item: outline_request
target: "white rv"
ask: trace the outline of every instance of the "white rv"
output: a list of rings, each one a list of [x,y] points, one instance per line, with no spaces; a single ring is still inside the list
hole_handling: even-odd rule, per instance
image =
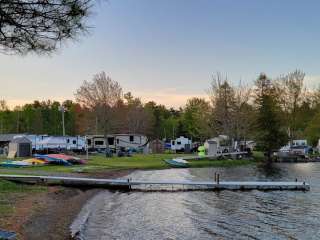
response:
[[[182,136],[180,136],[180,137],[174,140],[171,140],[171,150],[176,151],[183,151],[187,149],[189,149],[191,150],[192,145],[192,141],[187,138],[186,138]]]
[[[107,136],[107,139],[109,147],[109,148],[115,151],[121,148],[121,147],[133,149],[138,150],[136,149],[142,148],[140,149],[145,148],[148,143],[148,139],[145,135],[137,134],[111,134]],[[101,150],[106,148],[106,139],[104,135],[88,135],[87,137],[86,135],[88,147],[91,150]]]

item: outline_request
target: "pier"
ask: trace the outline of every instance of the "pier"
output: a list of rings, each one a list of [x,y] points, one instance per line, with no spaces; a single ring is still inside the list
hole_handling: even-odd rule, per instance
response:
[[[259,190],[263,191],[278,190],[285,190],[310,191],[310,185],[305,182],[291,181],[293,182],[279,181],[219,181],[221,180],[209,181],[169,180],[165,181],[158,180],[143,180],[121,179],[105,179],[91,178],[69,177],[42,176],[22,175],[0,175],[0,179],[11,181],[26,183],[56,185],[70,186],[87,187],[98,188],[134,190],[156,190],[154,189],[164,190],[168,189],[177,190]]]

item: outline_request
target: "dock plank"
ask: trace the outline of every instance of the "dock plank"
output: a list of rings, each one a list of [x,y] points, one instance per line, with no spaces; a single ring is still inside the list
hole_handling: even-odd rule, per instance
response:
[[[55,183],[65,185],[75,185],[97,187],[104,187],[106,188],[111,187],[115,188],[119,187],[120,188],[125,186],[133,190],[137,187],[156,185],[167,186],[188,186],[194,189],[198,187],[201,190],[296,190],[309,191],[310,187],[309,183],[292,181],[293,182],[283,181],[220,181],[219,183],[214,181],[201,181],[179,180],[141,180],[119,179],[108,179],[92,178],[72,177],[50,176],[15,175],[10,175],[2,174],[0,177],[2,179],[13,181],[41,183]]]

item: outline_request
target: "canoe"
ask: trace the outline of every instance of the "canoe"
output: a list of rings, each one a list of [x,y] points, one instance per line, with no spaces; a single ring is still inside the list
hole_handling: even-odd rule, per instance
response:
[[[187,161],[182,159],[176,158],[177,159],[164,160],[166,163],[172,167],[179,168],[185,168],[189,167],[189,165]]]

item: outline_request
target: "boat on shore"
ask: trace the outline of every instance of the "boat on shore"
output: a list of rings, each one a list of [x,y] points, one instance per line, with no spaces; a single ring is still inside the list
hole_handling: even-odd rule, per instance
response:
[[[189,167],[189,163],[185,160],[180,158],[176,158],[174,159],[164,160],[166,163],[172,167],[179,168],[185,168]]]

